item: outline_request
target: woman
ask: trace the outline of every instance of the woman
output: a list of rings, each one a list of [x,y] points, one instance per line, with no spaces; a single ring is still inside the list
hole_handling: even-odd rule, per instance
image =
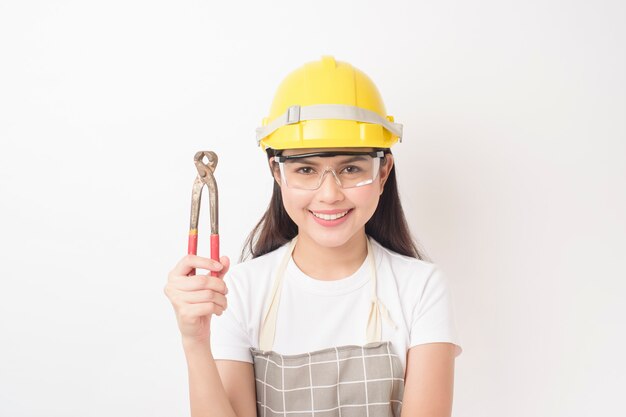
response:
[[[401,138],[402,128],[387,115],[376,86],[364,73],[346,63],[325,57],[295,70],[281,83],[268,116],[257,130],[257,142],[266,152],[275,187],[269,207],[245,243],[253,258],[232,268],[225,283],[222,279],[229,270],[229,259],[223,256],[220,263],[196,256],[185,256],[171,272],[165,290],[176,311],[188,365],[192,416],[242,417],[284,415],[357,416],[451,416],[454,362],[461,350],[448,283],[437,266],[424,260],[411,239],[398,196],[391,146]],[[195,268],[221,272],[217,278],[204,275],[186,276]]]

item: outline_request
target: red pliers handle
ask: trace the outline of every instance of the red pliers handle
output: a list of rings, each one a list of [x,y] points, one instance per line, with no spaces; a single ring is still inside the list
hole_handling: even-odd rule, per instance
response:
[[[198,151],[194,157],[194,161],[198,174],[194,182],[192,191],[191,214],[188,244],[188,254],[197,255],[198,231],[198,224],[202,189],[206,184],[209,194],[211,235],[210,240],[210,258],[219,261],[218,205],[218,195],[217,184],[213,175],[218,161],[217,155],[211,151]],[[211,276],[218,276],[217,271],[211,271]],[[196,272],[194,268],[189,275],[195,275]]]

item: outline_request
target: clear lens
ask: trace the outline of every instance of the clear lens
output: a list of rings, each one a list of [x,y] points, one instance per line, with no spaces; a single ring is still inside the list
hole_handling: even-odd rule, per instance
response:
[[[299,158],[297,159],[290,159],[279,163],[280,167],[281,173],[287,185],[291,188],[310,190],[315,190],[319,187],[327,174],[333,175],[336,182],[343,188],[352,188],[371,184],[377,176],[380,165],[380,158],[367,155],[347,155],[343,156]]]

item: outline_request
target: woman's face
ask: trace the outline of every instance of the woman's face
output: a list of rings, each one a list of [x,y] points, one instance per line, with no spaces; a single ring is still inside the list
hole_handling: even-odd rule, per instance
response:
[[[345,244],[358,233],[363,232],[365,224],[372,216],[375,211],[386,180],[393,165],[393,159],[391,154],[387,154],[385,163],[381,163],[378,175],[374,181],[370,184],[358,187],[344,189],[336,183],[335,178],[331,172],[327,172],[319,188],[315,190],[305,190],[288,187],[274,163],[273,175],[281,188],[282,200],[287,213],[298,227],[300,236],[305,235],[320,246],[329,247],[338,247]],[[372,148],[318,148],[308,149],[284,150],[282,155],[287,156],[315,152],[336,151],[372,151]],[[346,156],[316,157],[318,163],[333,167]]]

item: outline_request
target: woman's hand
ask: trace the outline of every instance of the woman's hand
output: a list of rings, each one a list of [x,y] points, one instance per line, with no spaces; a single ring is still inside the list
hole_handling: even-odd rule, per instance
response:
[[[223,278],[229,268],[230,262],[228,257],[224,256],[220,258],[220,262],[194,255],[185,255],[168,275],[168,281],[164,288],[164,292],[172,304],[176,314],[178,324],[184,343],[209,343],[210,325],[211,314],[221,315],[227,307],[227,302],[226,298],[227,288]],[[194,269],[202,269],[210,271],[218,271],[218,277],[212,277],[208,274],[188,275]]]

